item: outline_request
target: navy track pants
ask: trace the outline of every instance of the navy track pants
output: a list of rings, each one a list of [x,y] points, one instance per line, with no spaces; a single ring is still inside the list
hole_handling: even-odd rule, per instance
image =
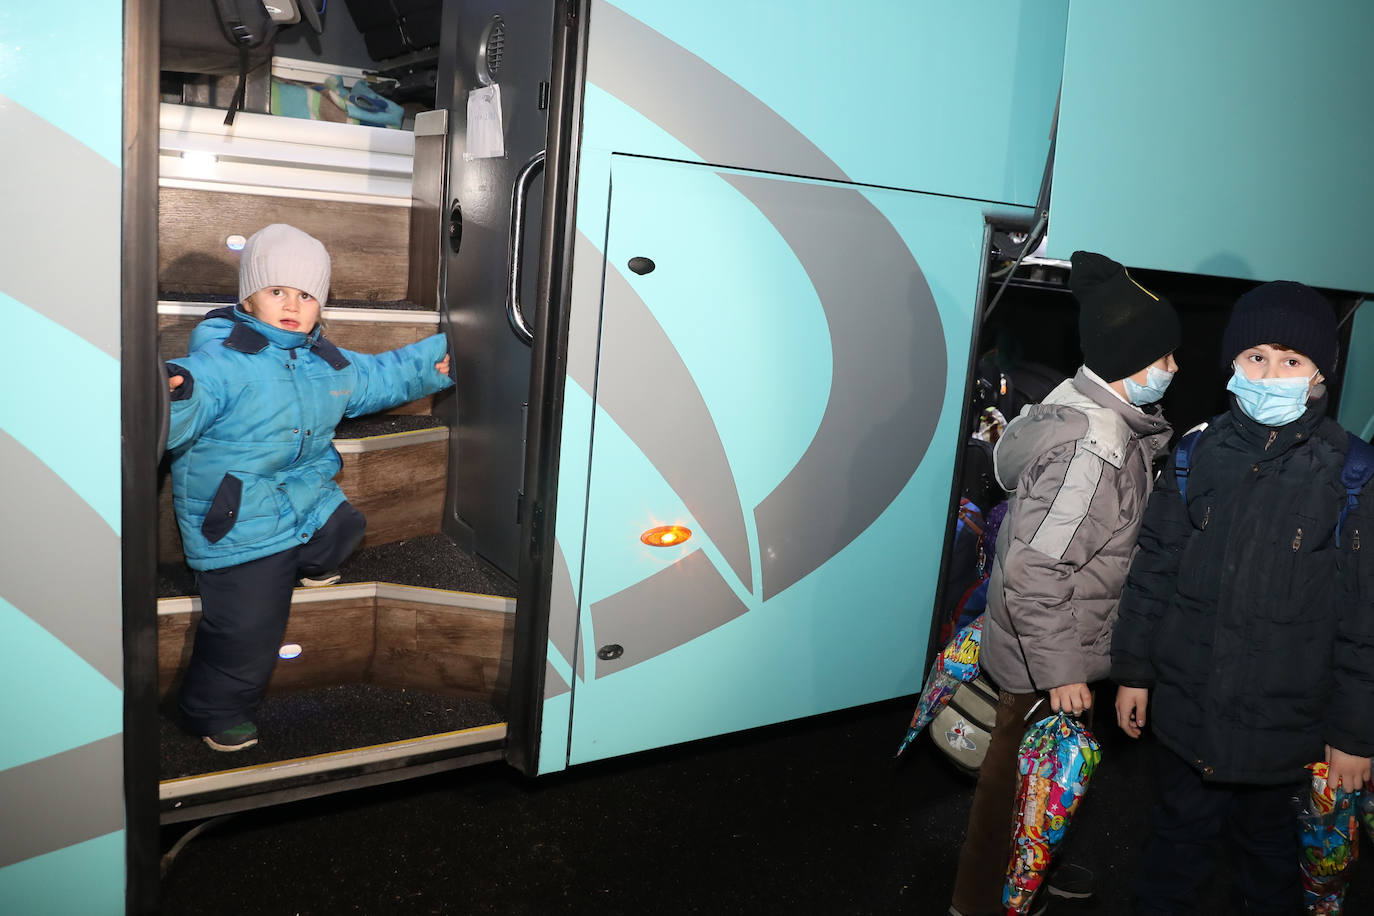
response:
[[[273,673],[288,620],[293,590],[299,576],[323,573],[337,568],[362,540],[366,524],[364,515],[345,501],[306,544],[236,566],[199,572],[198,576],[202,610],[188,670],[181,689],[181,708],[186,728],[194,734],[213,735],[252,718]]]
[[[1145,846],[1141,871],[1135,883],[1135,911],[1139,914],[1191,914],[1197,912],[1200,892],[1211,876],[1219,853],[1228,843],[1235,854],[1230,875],[1241,898],[1243,913],[1286,916],[1303,912],[1299,857],[1298,827],[1292,799],[1307,790],[1307,784],[1257,785],[1207,782],[1193,767],[1171,750],[1157,744],[1155,757],[1157,786],[1151,834]]]

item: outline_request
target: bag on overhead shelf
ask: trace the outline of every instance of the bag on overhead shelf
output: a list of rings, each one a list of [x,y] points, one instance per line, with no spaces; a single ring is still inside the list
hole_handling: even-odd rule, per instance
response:
[[[232,125],[235,113],[243,108],[248,72],[270,59],[274,39],[282,23],[306,19],[317,33],[323,30],[312,0],[274,0],[275,16],[261,0],[163,0],[161,7],[160,69],[166,71],[220,75],[238,74],[238,86],[224,122]]]

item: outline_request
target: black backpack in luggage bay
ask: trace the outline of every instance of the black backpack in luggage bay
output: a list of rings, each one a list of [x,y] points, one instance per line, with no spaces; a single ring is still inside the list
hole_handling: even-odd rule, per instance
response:
[[[1038,403],[1069,376],[1064,373],[1043,364],[1022,360],[1004,366],[991,356],[986,356],[977,362],[973,407],[976,414],[990,407],[997,408],[1006,423],[1017,417],[1025,406]]]
[[[347,8],[364,42],[369,57],[376,62],[390,61],[439,45],[441,38],[443,0],[346,0]],[[504,25],[499,25],[483,41],[499,60],[504,37]]]

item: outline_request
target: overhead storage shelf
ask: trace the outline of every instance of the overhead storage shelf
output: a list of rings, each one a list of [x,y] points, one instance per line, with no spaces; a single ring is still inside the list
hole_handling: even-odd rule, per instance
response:
[[[223,110],[165,103],[159,109],[160,186],[410,206],[415,135],[407,131],[245,112],[236,114],[234,125],[225,125]]]

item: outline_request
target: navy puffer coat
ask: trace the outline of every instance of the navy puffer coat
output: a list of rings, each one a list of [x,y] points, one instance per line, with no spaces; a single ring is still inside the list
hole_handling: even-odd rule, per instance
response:
[[[168,362],[168,375],[181,375],[187,380],[172,395],[169,439],[174,505],[188,564],[194,569],[207,570],[241,564],[307,542],[346,498],[333,479],[342,465],[331,440],[340,419],[374,413],[452,386],[452,381],[433,367],[445,357],[448,342],[440,334],[393,351],[371,355],[338,349],[315,330],[308,334],[273,327],[235,307],[213,310],[192,332],[188,356]]]
[[[1304,778],[1303,766],[1322,759],[1326,743],[1354,756],[1374,756],[1374,604],[1353,594],[1351,534],[1337,547],[1336,526],[1346,496],[1340,477],[1347,446],[1346,433],[1315,404],[1297,421],[1278,428],[1263,426],[1234,407],[1200,434],[1192,454],[1185,507],[1171,460],[1158,482],[1147,509],[1113,639],[1112,678],[1122,685],[1151,688],[1150,723],[1157,738],[1212,780],[1273,785]]]

